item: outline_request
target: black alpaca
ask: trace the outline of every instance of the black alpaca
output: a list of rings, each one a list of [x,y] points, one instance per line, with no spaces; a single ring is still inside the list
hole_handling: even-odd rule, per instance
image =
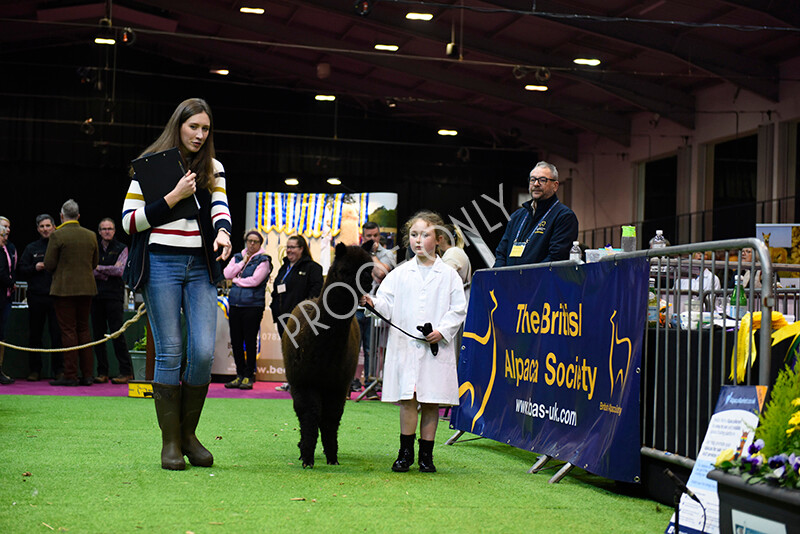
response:
[[[289,384],[295,412],[300,423],[300,457],[303,467],[312,467],[319,433],[328,465],[338,465],[338,429],[357,364],[360,345],[360,332],[358,323],[354,318],[358,297],[368,291],[371,285],[372,258],[362,247],[339,245],[335,248],[335,258],[328,273],[320,297],[300,303],[288,318],[282,340],[282,350],[287,380]]]

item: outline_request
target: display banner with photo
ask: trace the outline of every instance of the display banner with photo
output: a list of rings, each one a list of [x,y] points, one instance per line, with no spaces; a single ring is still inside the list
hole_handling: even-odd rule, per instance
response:
[[[748,450],[754,439],[754,430],[758,424],[759,415],[763,408],[766,395],[766,386],[741,386],[723,385],[720,391],[718,399],[699,453],[686,485],[702,503],[702,507],[686,494],[682,494],[679,501],[680,533],[689,534],[716,534],[720,533],[719,499],[717,491],[717,482],[705,476],[714,468],[713,464],[723,450],[732,449],[738,457]],[[675,515],[673,514],[664,534],[673,534],[675,530]],[[752,534],[758,531],[750,530]]]
[[[260,349],[257,361],[256,380],[283,381],[285,377],[279,337],[269,306],[274,278],[284,259],[286,242],[292,235],[302,235],[307,240],[313,259],[323,267],[323,274],[327,274],[336,244],[359,245],[363,225],[368,221],[374,222],[380,226],[382,237],[386,239],[386,249],[394,247],[397,234],[397,194],[380,192],[342,193],[333,194],[315,193],[253,192],[246,194],[246,228],[257,228],[265,238],[264,247],[272,259],[274,269],[267,286],[266,306],[260,332]]]
[[[560,267],[479,270],[473,278],[469,311],[466,319],[459,362],[460,402],[452,417],[453,428],[554,457],[606,478],[630,482],[638,480],[640,469],[639,371],[645,326],[649,270],[647,258],[634,258],[619,261]]]

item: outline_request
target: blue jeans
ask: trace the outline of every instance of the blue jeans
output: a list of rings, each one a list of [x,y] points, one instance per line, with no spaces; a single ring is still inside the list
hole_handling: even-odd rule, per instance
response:
[[[186,319],[187,341],[186,353],[187,362],[182,382],[195,386],[209,384],[215,347],[217,295],[215,285],[211,284],[205,259],[202,255],[151,253],[149,255],[149,278],[142,290],[155,344],[156,356],[154,382],[171,385],[179,385],[181,365],[184,352],[182,340],[181,309]]]

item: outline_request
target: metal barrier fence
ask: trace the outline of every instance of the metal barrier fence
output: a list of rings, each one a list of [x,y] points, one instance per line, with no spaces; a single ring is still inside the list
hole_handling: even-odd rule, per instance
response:
[[[778,276],[774,273],[769,250],[760,240],[750,238],[707,242],[630,253],[623,256],[645,254],[651,261],[651,285],[656,295],[658,307],[657,317],[649,310],[649,327],[646,331],[642,362],[642,387],[641,404],[642,454],[663,461],[691,467],[698,454],[721,387],[726,384],[734,384],[732,356],[737,349],[740,329],[745,328],[747,341],[757,328],[757,317],[744,314],[761,311],[763,317],[771,318],[772,309],[798,318],[798,288],[778,288]],[[745,384],[768,384],[772,373],[771,350],[771,320],[760,321],[757,373],[748,364],[744,379]],[[730,298],[736,294],[735,274],[746,280],[746,303]],[[743,261],[741,251],[748,248],[753,250],[753,261]],[[751,344],[746,342],[744,353],[750,359]]]
[[[23,308],[27,307],[27,290],[28,286],[27,282],[22,281],[18,281],[15,283],[12,304],[13,307],[18,308]]]
[[[382,381],[384,362],[389,330],[389,325],[382,320],[376,317],[370,317],[370,331],[369,364],[370,376],[365,376],[365,388],[355,400],[360,401],[369,394],[378,390]]]

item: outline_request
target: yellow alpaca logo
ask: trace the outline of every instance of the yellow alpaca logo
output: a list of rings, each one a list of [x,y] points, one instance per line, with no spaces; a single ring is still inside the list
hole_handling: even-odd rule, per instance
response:
[[[494,323],[493,316],[498,307],[498,303],[493,290],[489,292],[494,305],[489,314],[489,322],[488,329],[485,335],[481,336],[471,332],[463,332],[463,338],[473,339],[482,345],[486,345],[492,338],[492,366],[489,383],[488,383],[485,394],[478,411],[475,415],[472,422],[471,431],[473,430],[477,421],[482,415],[490,397],[497,371],[497,353],[496,340],[494,334]],[[469,392],[471,397],[470,404],[470,408],[475,404],[475,393],[474,386],[469,382],[464,382],[459,388],[459,397]]]
[[[624,390],[629,370],[632,353],[632,344],[630,338],[627,337],[619,339],[618,334],[618,327],[614,321],[617,311],[615,310],[609,320],[612,324],[609,357],[610,396],[613,397],[615,384],[620,380],[622,389]],[[615,366],[615,352],[619,352],[618,345],[627,345],[627,355],[622,350],[622,361],[624,365]]]

